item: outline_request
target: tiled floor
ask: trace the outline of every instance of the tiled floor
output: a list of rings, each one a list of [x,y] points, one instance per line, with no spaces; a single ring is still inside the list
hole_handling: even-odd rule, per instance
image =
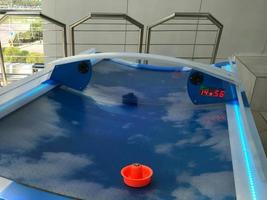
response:
[[[262,140],[262,142],[267,156],[267,112],[253,112],[253,114],[257,128],[259,133]]]

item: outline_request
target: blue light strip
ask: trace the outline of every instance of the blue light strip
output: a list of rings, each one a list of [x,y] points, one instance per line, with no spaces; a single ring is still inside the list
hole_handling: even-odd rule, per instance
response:
[[[247,141],[245,135],[244,125],[243,122],[242,117],[239,112],[239,107],[238,102],[234,102],[237,104],[234,104],[234,109],[239,129],[239,133],[241,141],[242,149],[243,155],[244,153],[245,163],[246,169],[249,181],[250,190],[251,194],[253,200],[257,200],[257,197],[255,187],[255,183],[253,175],[253,172],[251,164],[251,158],[250,154],[248,150],[248,146]]]
[[[40,92],[48,87],[52,85],[55,85],[54,81],[50,81],[50,80],[41,84],[28,92],[25,93],[5,103],[1,105],[0,106],[0,112],[2,112],[13,107],[15,105],[21,102],[26,100],[27,99]]]
[[[241,115],[239,110],[240,110],[239,104],[238,101],[234,101],[233,103],[235,115],[237,120],[236,119],[239,129],[239,134],[241,142],[243,155],[244,155],[246,170],[248,177],[249,184],[252,200],[257,200],[256,189],[255,182],[253,174],[252,159],[249,151],[248,148],[249,147],[247,142],[246,135],[244,128],[244,123]],[[226,70],[231,71],[231,65],[226,65]],[[233,95],[234,93],[234,89],[232,85],[231,88]]]

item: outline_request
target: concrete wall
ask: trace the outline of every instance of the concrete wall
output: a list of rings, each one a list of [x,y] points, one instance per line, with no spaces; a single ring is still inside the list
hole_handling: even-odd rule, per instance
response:
[[[253,53],[255,54],[266,53],[267,29],[266,23],[267,15],[267,0],[183,0],[43,0],[42,8],[44,13],[61,21],[70,24],[91,12],[120,12],[127,13],[132,17],[147,25],[153,23],[162,17],[167,16],[174,12],[209,12],[215,16],[224,25],[224,29],[218,56],[220,58],[226,58],[235,53]]]

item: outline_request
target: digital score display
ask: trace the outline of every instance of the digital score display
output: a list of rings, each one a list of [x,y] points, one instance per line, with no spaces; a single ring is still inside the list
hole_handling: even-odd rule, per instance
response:
[[[200,95],[203,96],[213,97],[222,98],[225,96],[225,91],[222,89],[204,88],[206,89],[200,89]]]

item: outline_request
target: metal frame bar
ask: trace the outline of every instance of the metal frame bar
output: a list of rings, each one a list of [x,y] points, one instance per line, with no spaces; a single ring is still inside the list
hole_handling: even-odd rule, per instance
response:
[[[66,58],[68,56],[67,45],[67,29],[66,24],[63,23],[44,14],[43,14],[39,11],[12,11],[10,12],[2,12],[0,13],[4,15],[0,18],[0,24],[2,24],[8,17],[12,16],[16,16],[35,17],[39,17],[42,19],[44,19],[51,23],[56,25],[62,28],[63,30],[63,54]],[[3,68],[2,72],[4,72],[3,75],[3,80],[4,84],[7,84],[7,80],[6,75],[4,69],[4,63],[2,47],[0,44],[0,61],[1,69]],[[0,42],[1,44],[1,40]]]
[[[7,85],[7,77],[5,69],[4,61],[2,48],[1,41],[0,42],[0,64],[2,76],[3,84],[4,86]]]
[[[90,13],[89,15],[80,19],[74,23],[70,25],[70,29],[71,47],[71,51],[72,55],[75,55],[75,34],[74,36],[75,28],[78,26],[82,24],[88,20],[93,19],[98,19],[117,20],[125,20],[133,25],[134,25],[139,28],[139,35],[138,52],[141,53],[142,51],[143,39],[144,29],[144,25],[126,14],[122,13]]]
[[[211,21],[218,29],[218,34],[217,34],[213,50],[212,52],[211,63],[215,63],[217,55],[220,42],[223,29],[223,25],[214,17],[209,13],[195,13],[191,12],[185,13],[179,13],[177,12],[163,18],[160,20],[149,26],[147,26],[145,52],[148,53],[150,52],[151,38],[152,29],[158,26],[163,24],[168,21],[179,17],[183,20],[190,18],[192,18],[189,20],[197,19],[195,20],[205,19]],[[201,23],[198,25],[202,25]],[[196,32],[198,31],[197,29]]]
[[[63,54],[66,58],[68,56],[67,47],[67,31],[66,24],[63,23],[50,17],[46,15],[41,13],[42,12],[27,12],[23,11],[25,12],[6,12],[2,18],[0,18],[0,24],[8,18],[8,17],[13,16],[18,16],[35,17],[39,17],[48,21],[62,28],[63,30]]]

